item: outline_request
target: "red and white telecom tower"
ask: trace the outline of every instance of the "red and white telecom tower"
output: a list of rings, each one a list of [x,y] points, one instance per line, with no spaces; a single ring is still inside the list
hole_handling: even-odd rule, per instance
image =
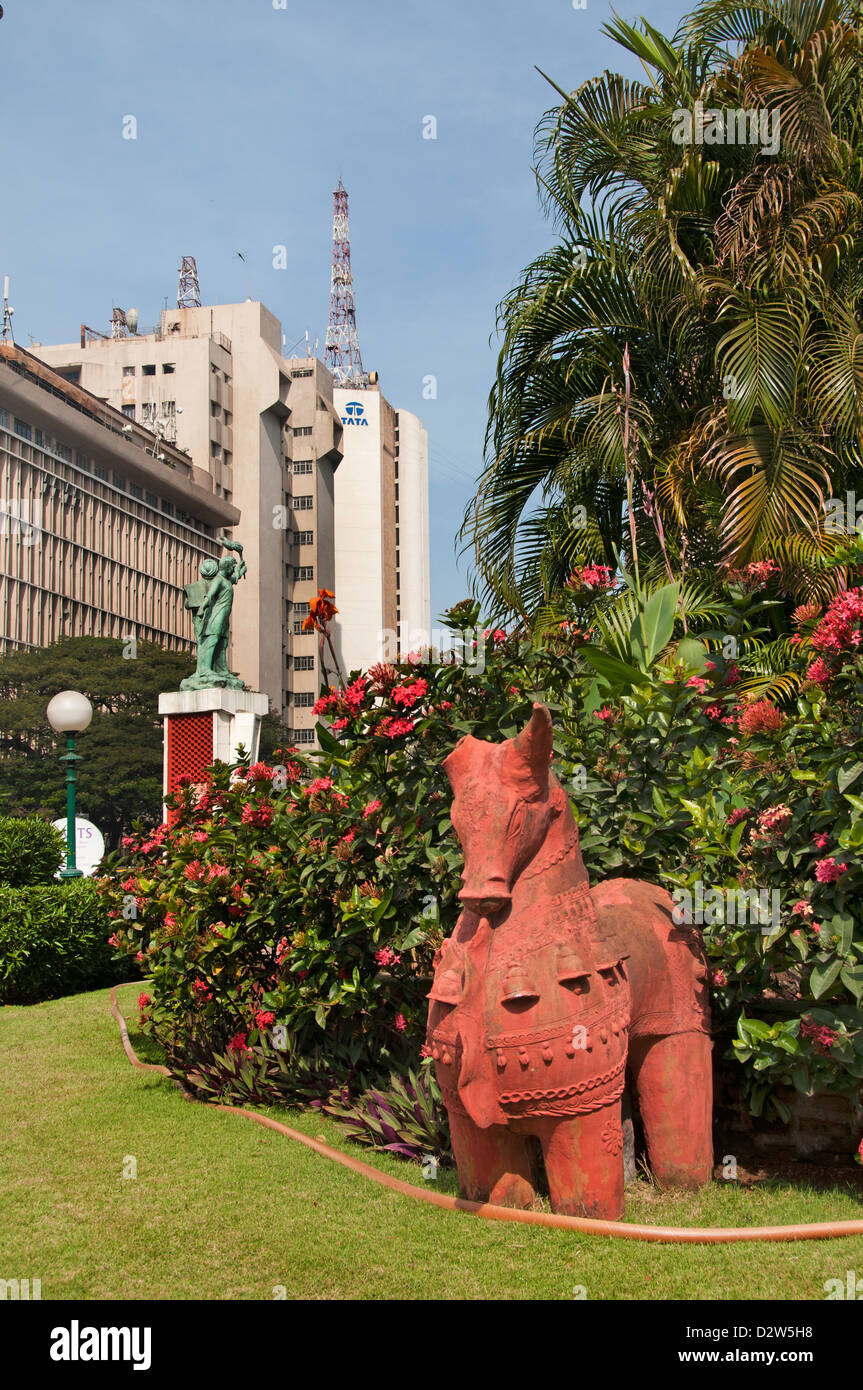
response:
[[[337,387],[363,388],[369,385],[368,375],[364,372],[357,332],[350,249],[348,210],[348,195],[340,178],[333,196],[333,241],[330,308],[325,347],[325,362],[332,374]]]

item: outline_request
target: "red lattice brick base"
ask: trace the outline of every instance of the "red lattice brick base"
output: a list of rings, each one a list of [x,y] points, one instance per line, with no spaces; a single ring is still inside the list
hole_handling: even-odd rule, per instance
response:
[[[169,715],[166,720],[167,758],[165,785],[166,794],[174,791],[181,776],[189,776],[194,784],[202,781],[205,770],[213,761],[213,713],[194,713],[179,715]],[[173,813],[168,812],[169,823],[175,819]]]

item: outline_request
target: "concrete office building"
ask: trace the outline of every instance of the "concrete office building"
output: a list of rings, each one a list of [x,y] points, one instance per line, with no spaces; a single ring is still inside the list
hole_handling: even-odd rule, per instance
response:
[[[34,348],[54,368],[179,448],[211,476],[215,496],[239,509],[242,518],[233,538],[242,541],[249,573],[237,587],[232,622],[232,667],[252,689],[267,692],[273,707],[291,727],[296,743],[313,743],[315,719],[311,712],[321,681],[317,640],[299,630],[317,587],[334,588],[334,472],[341,457],[342,424],[333,406],[332,380],[324,365],[311,358],[282,358],[280,322],[258,301],[165,311],[153,332],[110,338],[82,328],[80,343]]]
[[[195,467],[190,458],[77,385],[63,379],[32,354],[10,343],[0,343],[0,651],[46,646],[66,636],[91,636],[154,641],[170,649],[193,651],[192,617],[183,607],[183,586],[197,578],[202,560],[222,554],[217,535],[236,526],[240,512],[223,496],[218,496],[209,471]]]
[[[334,401],[344,427],[343,458],[335,478],[336,539],[335,562],[335,589],[339,611],[337,634],[339,655],[346,672],[428,644],[430,624],[428,488],[428,439],[419,419],[410,412],[395,410],[382,394],[374,372],[368,388],[335,388]]]

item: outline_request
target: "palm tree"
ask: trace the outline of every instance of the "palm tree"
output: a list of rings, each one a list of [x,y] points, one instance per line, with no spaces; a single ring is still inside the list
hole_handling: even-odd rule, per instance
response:
[[[488,409],[487,462],[461,528],[487,599],[500,612],[534,612],[562,585],[576,560],[661,564],[671,573],[707,575],[769,555],[781,563],[787,589],[807,595],[827,592],[838,580],[829,559],[843,538],[825,528],[824,499],[863,485],[863,335],[861,331],[863,179],[861,72],[863,26],[858,5],[843,0],[706,0],[669,40],[647,22],[606,24],[607,35],[643,62],[645,82],[607,72],[561,98],[536,129],[536,173],[542,199],[556,227],[558,243],[532,263],[497,309],[502,346]]]

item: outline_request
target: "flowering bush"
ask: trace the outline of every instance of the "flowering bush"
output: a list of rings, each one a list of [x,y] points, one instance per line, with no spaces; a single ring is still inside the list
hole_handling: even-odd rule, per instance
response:
[[[282,765],[214,769],[205,787],[180,789],[174,826],[135,831],[105,880],[117,947],[152,973],[145,1025],[162,1042],[173,1066],[248,1095],[288,1094],[292,1075],[312,1056],[339,1059],[335,1081],[357,1092],[419,1062],[433,952],[456,921],[461,854],[449,817],[450,791],[440,764],[461,735],[500,741],[521,729],[536,697],[546,700],[554,715],[557,768],[570,793],[591,880],[623,874],[650,879],[692,899],[700,884],[725,905],[703,916],[717,1023],[757,1111],[778,1086],[859,1093],[863,1069],[863,910],[860,906],[863,764],[854,754],[863,715],[863,670],[845,594],[822,616],[812,604],[797,612],[796,658],[802,683],[796,704],[746,700],[737,665],[714,652],[695,674],[672,650],[647,672],[612,665],[592,706],[595,672],[586,666],[580,641],[557,627],[540,640],[496,630],[482,673],[455,661],[382,663],[321,694],[320,756],[287,751]],[[805,675],[828,618],[832,635],[830,694]],[[451,626],[476,630],[477,605],[464,604],[449,615]],[[749,575],[754,593],[770,576]],[[291,1038],[289,1063],[280,1036]]]

